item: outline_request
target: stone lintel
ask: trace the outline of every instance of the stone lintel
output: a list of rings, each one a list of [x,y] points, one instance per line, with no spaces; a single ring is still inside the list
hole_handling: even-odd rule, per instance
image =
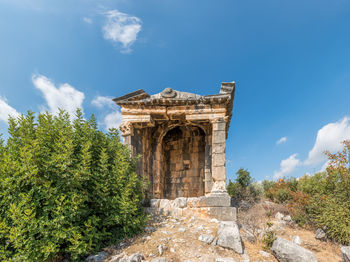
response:
[[[140,122],[153,122],[153,119],[152,121],[151,115],[126,115],[124,116],[123,117],[123,122],[135,123]]]
[[[210,113],[203,113],[191,114],[187,114],[186,112],[186,120],[190,121],[197,120],[207,120],[211,121],[221,115],[224,116],[224,113],[219,114],[215,113],[216,114]]]

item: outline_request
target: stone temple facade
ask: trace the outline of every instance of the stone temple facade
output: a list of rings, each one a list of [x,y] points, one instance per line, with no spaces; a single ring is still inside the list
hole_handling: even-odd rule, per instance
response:
[[[121,107],[123,121],[120,129],[125,143],[129,145],[133,156],[141,155],[141,160],[138,167],[138,173],[147,177],[150,185],[148,195],[149,199],[167,199],[172,200],[180,197],[191,198],[205,196],[219,196],[226,198],[225,179],[226,175],[225,164],[225,144],[232,114],[235,86],[234,82],[221,84],[220,93],[213,95],[203,96],[191,93],[182,92],[167,88],[160,93],[152,95],[147,94],[144,90],[138,90],[113,100]]]

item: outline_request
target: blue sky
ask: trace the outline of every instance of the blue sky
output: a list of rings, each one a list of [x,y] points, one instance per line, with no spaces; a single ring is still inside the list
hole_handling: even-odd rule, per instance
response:
[[[285,176],[300,176],[307,172],[311,173],[321,170],[326,160],[321,153],[326,149],[333,151],[341,149],[340,141],[350,137],[350,2],[345,0],[319,1],[291,1],[269,0],[244,1],[226,0],[217,1],[165,0],[102,0],[98,1],[84,0],[0,0],[0,132],[7,136],[7,114],[15,115],[31,110],[37,112],[44,110],[55,112],[59,106],[69,111],[81,106],[87,116],[95,113],[102,128],[120,123],[120,110],[107,99],[117,97],[140,88],[151,94],[160,92],[167,87],[203,95],[218,93],[221,82],[236,81],[236,93],[232,119],[227,142],[227,174],[232,180],[240,167],[247,168],[257,181]]]

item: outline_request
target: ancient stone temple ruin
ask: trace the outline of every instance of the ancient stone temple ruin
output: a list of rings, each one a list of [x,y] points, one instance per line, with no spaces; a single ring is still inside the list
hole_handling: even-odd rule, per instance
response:
[[[121,108],[123,119],[120,129],[125,143],[129,145],[133,156],[140,155],[141,159],[138,169],[139,173],[147,177],[150,183],[149,197],[159,199],[175,199],[181,197],[190,198],[204,196],[223,196],[227,195],[225,187],[225,144],[231,119],[235,87],[235,82],[222,83],[218,94],[201,96],[196,94],[182,92],[167,88],[158,94],[150,95],[141,89],[123,96],[113,99]]]

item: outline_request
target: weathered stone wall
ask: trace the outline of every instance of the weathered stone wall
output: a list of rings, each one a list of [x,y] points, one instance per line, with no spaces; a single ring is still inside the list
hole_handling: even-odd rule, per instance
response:
[[[164,173],[164,197],[168,199],[174,199],[178,197],[195,197],[204,195],[204,187],[205,147],[205,132],[198,127],[192,126],[179,126],[170,130],[163,139],[163,158],[162,169]]]

